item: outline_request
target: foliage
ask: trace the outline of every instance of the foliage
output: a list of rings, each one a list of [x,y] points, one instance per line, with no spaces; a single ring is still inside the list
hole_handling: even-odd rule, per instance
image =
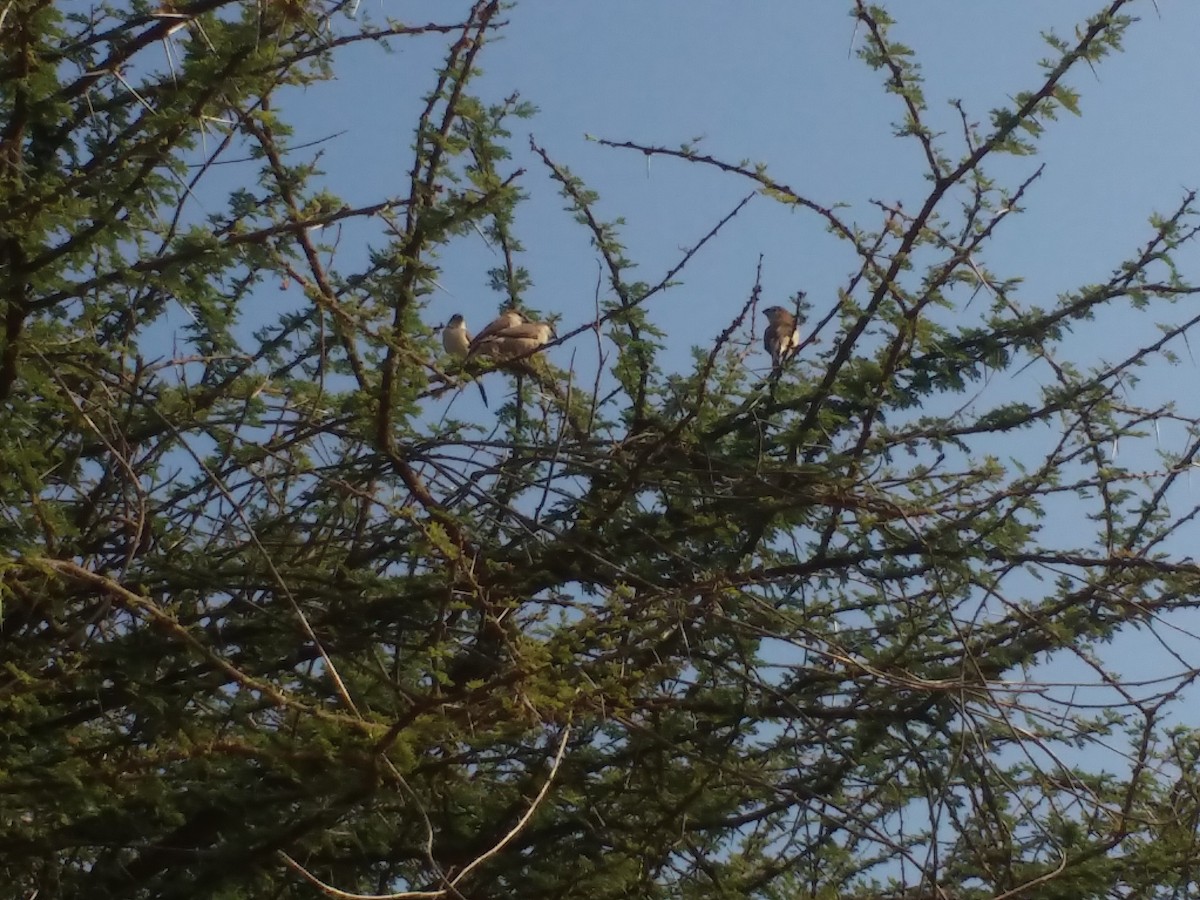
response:
[[[1137,402],[1136,371],[1170,362],[1200,319],[1172,305],[1197,293],[1173,264],[1197,234],[1193,195],[1184,195],[1108,278],[1034,307],[984,261],[990,239],[1015,223],[1030,184],[995,182],[984,167],[999,154],[1031,155],[1055,116],[1083,105],[1066,76],[1120,48],[1134,2],[1113,0],[1067,39],[1050,34],[1042,79],[979,127],[960,103],[961,135],[936,131],[914,53],[892,39],[885,9],[853,3],[857,47],[899,105],[896,135],[920,148],[929,190],[914,210],[881,203],[878,226],[862,226],[774,178],[768,166],[626,141],[599,142],[747,182],[753,191],[655,283],[633,280],[634,256],[583,180],[536,143],[542,182],[515,167],[511,129],[534,109],[517,95],[492,105],[475,89],[489,41],[507,25],[499,2],[474,2],[438,24],[371,23],[365,5],[338,0],[78,6],[11,0],[0,19],[7,55],[0,67],[0,532],[3,536],[0,881],[9,897],[299,897],[420,892],[421,897],[1180,897],[1194,893],[1200,740],[1178,717],[1198,668],[1179,655],[1153,684],[1130,682],[1104,653],[1134,630],[1156,636],[1170,655],[1200,586],[1200,569],[1177,549],[1197,510],[1179,495],[1200,447],[1196,421],[1172,405]],[[671,372],[648,311],[747,202],[783,204],[818,219],[857,255],[836,304],[815,304],[799,360],[765,377],[747,365],[760,287],[689,372]],[[499,306],[521,303],[538,270],[518,238],[524,193],[552,182],[603,264],[604,292],[595,321],[559,330],[558,347],[606,335],[604,369],[566,372],[539,358],[509,371],[462,371],[422,318],[445,252],[463,235],[484,235],[502,260],[488,275]],[[322,187],[318,148],[297,145],[277,101],[332,75],[345,47],[443,39],[445,59],[426,85],[402,192],[353,208]],[[1110,364],[1068,350],[1073,331],[1128,302],[1163,321],[1161,338]],[[1191,446],[1146,468],[1123,465],[1111,448],[1137,444],[1165,420],[1187,425]],[[446,390],[475,376],[506,397],[493,430],[455,418]],[[1043,387],[989,405],[972,399],[994,373],[1028,367],[1046,377]],[[336,235],[359,225],[376,235],[366,267],[343,261]],[[165,348],[181,314],[186,343]],[[241,159],[231,187],[219,165]]]

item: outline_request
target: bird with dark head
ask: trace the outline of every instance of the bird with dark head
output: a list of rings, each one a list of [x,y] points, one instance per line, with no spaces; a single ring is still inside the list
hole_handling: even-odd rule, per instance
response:
[[[469,356],[472,339],[467,329],[464,317],[456,312],[442,329],[442,340],[444,349],[452,356],[463,361]],[[488,407],[488,400],[486,392],[481,382],[477,380],[476,385],[484,405]]]
[[[801,344],[798,322],[795,315],[780,306],[773,306],[762,311],[768,320],[768,325],[764,332],[764,347],[770,356],[774,367],[779,368],[796,354]]]

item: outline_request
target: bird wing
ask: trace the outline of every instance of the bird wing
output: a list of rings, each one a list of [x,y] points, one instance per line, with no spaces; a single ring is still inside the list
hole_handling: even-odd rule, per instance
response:
[[[520,313],[511,310],[503,313],[482,329],[471,342],[472,346],[476,346],[486,339],[507,328],[518,326],[524,321]]]
[[[534,352],[548,342],[552,334],[551,326],[542,323],[521,323],[505,328],[499,329],[482,340],[476,339],[470,352],[473,355],[483,355],[502,359],[523,356]]]
[[[494,333],[494,337],[509,339],[532,339],[542,343],[548,342],[549,336],[549,326],[542,323],[530,323],[517,324],[501,329]]]
[[[789,321],[771,323],[764,332],[763,340],[765,349],[770,356],[774,365],[779,366],[784,361],[794,355],[801,343],[798,325],[793,316],[788,316]]]

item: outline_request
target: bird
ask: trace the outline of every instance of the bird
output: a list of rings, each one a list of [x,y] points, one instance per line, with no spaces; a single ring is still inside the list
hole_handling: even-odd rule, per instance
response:
[[[553,326],[549,324],[524,321],[504,327],[497,328],[489,334],[482,333],[473,340],[467,356],[489,356],[499,360],[509,360],[529,355],[550,341],[556,335]]]
[[[501,330],[523,324],[526,320],[523,314],[512,307],[503,312],[495,319],[482,329],[469,343],[468,356],[472,353],[479,344]]]
[[[471,337],[467,329],[465,319],[462,315],[455,313],[443,328],[442,335],[443,348],[452,356],[464,360],[468,357],[472,341]],[[476,385],[486,408],[489,404],[486,392],[481,382],[477,380]]]
[[[467,329],[464,317],[460,314],[454,314],[443,328],[442,335],[442,341],[445,350],[454,357],[463,358],[467,356],[471,342],[471,337]]]
[[[795,316],[780,306],[773,306],[763,310],[769,324],[764,332],[764,346],[771,359],[774,367],[779,368],[797,352],[801,344],[798,323]]]

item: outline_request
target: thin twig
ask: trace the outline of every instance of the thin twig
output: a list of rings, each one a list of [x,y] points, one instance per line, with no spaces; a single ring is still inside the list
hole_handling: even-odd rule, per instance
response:
[[[558,748],[545,781],[526,811],[517,822],[496,844],[476,858],[452,878],[443,889],[432,891],[408,891],[386,894],[365,894],[343,891],[321,880],[284,851],[277,851],[280,858],[292,869],[325,894],[338,900],[436,900],[458,893],[457,886],[481,865],[504,849],[527,825],[547,795],[563,759],[572,727],[568,724],[564,729]]]

